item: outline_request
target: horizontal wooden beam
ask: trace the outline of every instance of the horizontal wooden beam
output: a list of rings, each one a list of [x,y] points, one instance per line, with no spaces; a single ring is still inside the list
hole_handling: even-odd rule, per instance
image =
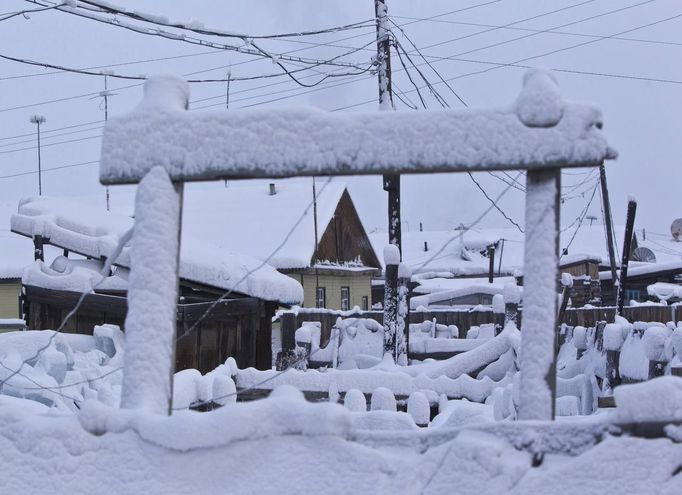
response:
[[[162,165],[174,181],[198,181],[226,179],[340,175],[414,174],[471,171],[520,170],[597,166],[616,155],[601,132],[601,112],[592,106],[564,103],[551,77],[543,72],[534,72],[524,79],[524,88],[514,104],[504,108],[401,112],[333,113],[310,108],[240,110],[224,112],[188,112],[189,91],[182,80],[170,77],[149,79],[145,84],[144,100],[133,112],[108,120],[104,130],[100,167],[100,181],[104,184],[138,183],[153,166]]]

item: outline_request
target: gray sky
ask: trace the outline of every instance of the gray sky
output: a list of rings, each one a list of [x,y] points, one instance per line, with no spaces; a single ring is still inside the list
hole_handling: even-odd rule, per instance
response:
[[[511,103],[520,89],[523,67],[498,67],[491,63],[516,63],[555,69],[566,99],[596,103],[604,112],[606,135],[621,157],[607,165],[615,220],[622,223],[628,194],[639,198],[638,226],[656,232],[667,232],[671,221],[682,214],[677,194],[682,178],[678,163],[682,154],[679,123],[682,112],[682,4],[677,0],[581,0],[548,2],[517,0],[420,1],[388,0],[389,12],[426,56],[459,58],[455,60],[430,59],[435,68],[470,106],[497,106]],[[0,22],[0,54],[81,68],[189,55],[181,58],[112,67],[120,74],[199,73],[191,77],[225,77],[230,65],[233,78],[278,72],[271,61],[144,35],[52,10]],[[36,170],[35,126],[28,122],[32,113],[44,114],[42,161],[44,169],[98,160],[103,109],[97,93],[103,89],[103,78],[59,72],[0,60],[0,177]],[[254,34],[325,28],[373,18],[373,0],[333,1],[291,0],[233,1],[118,0],[116,4],[181,20],[199,20],[207,26]],[[308,90],[283,77],[231,84],[231,110],[250,105],[312,105],[329,110],[360,104],[344,111],[375,111],[377,90],[374,76],[337,78]],[[489,204],[466,175],[409,176],[403,179],[403,216],[413,230],[421,220],[427,228],[449,228],[474,220]],[[327,58],[370,42],[375,35],[372,28],[286,41],[261,41],[263,47],[274,54],[295,50],[303,57]],[[104,188],[98,184],[96,163],[43,173],[44,194],[104,197]],[[384,227],[384,195],[378,178],[346,179],[369,229]],[[566,200],[561,221],[569,225],[587,204],[595,181],[585,174],[564,176]],[[110,80],[109,116],[129,111],[140,98],[141,88],[132,81]],[[224,111],[225,84],[192,84],[192,108],[214,104],[206,110]],[[0,178],[1,201],[37,194],[37,175]],[[523,193],[511,189],[500,204],[514,220],[523,223]],[[397,59],[393,60],[395,84],[415,103],[419,100]],[[423,66],[424,73],[453,108],[462,106],[434,72]],[[476,175],[492,196],[507,186],[484,173]],[[35,7],[21,0],[3,0],[0,14]],[[345,58],[358,64],[369,61],[374,46]],[[505,218],[493,211],[484,226],[509,226]],[[601,219],[599,194],[588,211]],[[439,15],[481,3],[486,5],[447,15]],[[436,101],[423,90],[428,106],[438,108]],[[114,207],[123,189],[113,190]],[[399,111],[413,111],[396,101]],[[216,183],[191,187],[224,187]],[[317,47],[307,42],[336,44]],[[94,124],[52,131],[89,122]],[[506,29],[490,28],[513,23]]]

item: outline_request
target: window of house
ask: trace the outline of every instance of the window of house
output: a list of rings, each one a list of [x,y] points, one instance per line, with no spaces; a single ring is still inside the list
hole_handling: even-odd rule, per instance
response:
[[[636,301],[640,301],[641,294],[640,290],[634,289],[629,289],[631,290],[626,289],[624,292],[624,299],[626,303],[632,300]]]
[[[319,308],[326,308],[326,288],[324,287],[317,287],[316,290],[316,307]]]
[[[369,310],[369,301],[368,296],[362,296],[362,310],[366,311]]]
[[[346,311],[350,309],[350,291],[349,287],[341,287],[341,310]]]

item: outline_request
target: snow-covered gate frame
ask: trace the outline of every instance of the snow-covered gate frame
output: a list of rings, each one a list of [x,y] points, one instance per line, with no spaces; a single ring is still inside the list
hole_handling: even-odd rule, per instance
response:
[[[146,81],[143,100],[132,113],[110,120],[105,127],[102,149],[100,179],[104,185],[139,183],[159,184],[161,166],[176,189],[171,201],[136,201],[136,218],[154,215],[149,209],[163,207],[175,216],[167,224],[177,230],[173,249],[154,251],[157,260],[164,255],[168,264],[177,266],[183,182],[190,181],[307,176],[401,174],[512,170],[527,170],[524,273],[524,317],[522,329],[519,419],[552,419],[554,415],[556,322],[561,168],[570,167],[596,167],[617,156],[601,133],[601,113],[594,107],[563,102],[552,74],[534,70],[525,74],[522,92],[510,107],[493,110],[476,110],[335,114],[304,108],[188,113],[189,91],[187,83],[174,77],[156,77]],[[174,305],[177,292],[166,295]]]

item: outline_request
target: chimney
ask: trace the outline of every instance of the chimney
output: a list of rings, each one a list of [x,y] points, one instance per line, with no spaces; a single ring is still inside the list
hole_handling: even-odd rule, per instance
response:
[[[424,241],[424,250],[425,252],[428,251],[428,245],[427,241]]]
[[[276,194],[276,188],[274,183],[270,183],[269,186],[269,195],[273,196],[274,195]]]

